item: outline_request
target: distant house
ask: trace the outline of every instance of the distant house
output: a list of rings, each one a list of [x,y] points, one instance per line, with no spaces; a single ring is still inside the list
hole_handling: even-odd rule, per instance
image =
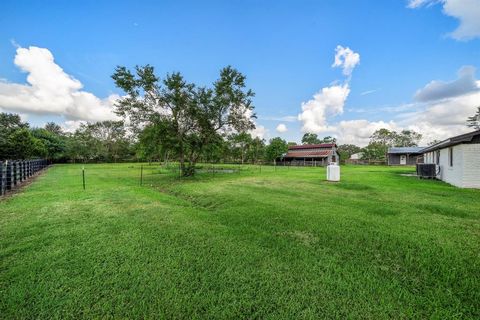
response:
[[[387,160],[388,165],[414,165],[418,163],[422,162],[422,150],[426,147],[394,147],[388,149]]]
[[[285,164],[294,165],[303,165],[320,166],[324,166],[332,162],[339,162],[339,156],[337,150],[337,145],[334,143],[329,143],[327,144],[311,144],[303,145],[289,146],[288,151],[280,160]]]
[[[358,153],[352,154],[349,159],[352,160],[360,160],[362,158],[363,154],[364,153],[360,152]]]
[[[480,130],[453,137],[440,142],[436,144],[423,149],[424,163],[437,164],[437,178],[456,186],[466,188],[480,188]]]

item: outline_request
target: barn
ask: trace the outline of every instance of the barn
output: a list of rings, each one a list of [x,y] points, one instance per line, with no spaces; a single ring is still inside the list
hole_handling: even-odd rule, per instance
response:
[[[387,162],[389,166],[396,165],[414,165],[422,161],[422,151],[425,147],[394,147],[388,149],[387,156]]]
[[[450,138],[428,147],[422,150],[424,158],[424,162],[430,164],[436,164],[437,168],[436,173],[437,178],[453,185],[464,188],[480,188],[480,130]]]
[[[339,156],[337,150],[337,145],[334,143],[327,143],[325,144],[307,144],[303,145],[289,146],[288,152],[281,157],[280,161],[287,165],[296,165],[319,166],[325,166],[332,162],[339,162]]]

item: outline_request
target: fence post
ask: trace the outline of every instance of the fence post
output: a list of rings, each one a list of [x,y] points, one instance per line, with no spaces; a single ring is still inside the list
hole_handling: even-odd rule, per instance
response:
[[[5,162],[0,162],[0,196],[5,194],[6,190],[6,167],[4,163]]]
[[[85,190],[85,170],[83,165],[82,170],[82,174],[83,186],[83,190]]]
[[[11,161],[7,161],[6,164],[6,188],[7,190],[11,190],[13,186],[12,168],[12,166]]]

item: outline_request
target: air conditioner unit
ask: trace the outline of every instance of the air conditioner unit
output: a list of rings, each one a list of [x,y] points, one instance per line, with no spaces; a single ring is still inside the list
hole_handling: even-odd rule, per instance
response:
[[[420,164],[420,163],[416,165],[417,175],[418,177],[425,178],[436,178],[438,170],[437,169],[437,165],[435,164]]]

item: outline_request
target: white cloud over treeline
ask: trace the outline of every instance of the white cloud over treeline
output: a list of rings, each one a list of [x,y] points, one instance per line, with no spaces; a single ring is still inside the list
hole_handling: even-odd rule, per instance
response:
[[[475,68],[471,66],[464,66],[460,68],[457,79],[449,82],[437,80],[432,81],[416,92],[413,102],[406,107],[390,108],[393,115],[390,120],[371,121],[367,119],[362,119],[335,121],[335,117],[344,113],[344,108],[351,90],[350,81],[353,69],[360,61],[360,55],[347,47],[337,46],[333,67],[342,67],[346,78],[343,83],[331,85],[320,89],[311,100],[302,103],[301,107],[302,111],[298,116],[298,120],[302,122],[302,131],[307,132],[335,136],[340,144],[349,143],[365,146],[374,131],[383,128],[396,131],[406,129],[414,130],[423,134],[423,144],[436,139],[444,139],[471,130],[465,126],[467,117],[473,115],[476,109],[480,104],[480,82],[475,77]]]
[[[17,47],[14,63],[22,72],[28,73],[26,84],[12,83],[5,80],[0,81],[0,109],[13,112],[46,115],[50,114],[64,117],[70,123],[74,121],[100,121],[118,118],[113,112],[113,105],[118,96],[114,94],[102,99],[89,92],[82,90],[83,86],[81,82],[65,72],[55,61],[53,55],[48,49],[31,46],[27,48]]]

